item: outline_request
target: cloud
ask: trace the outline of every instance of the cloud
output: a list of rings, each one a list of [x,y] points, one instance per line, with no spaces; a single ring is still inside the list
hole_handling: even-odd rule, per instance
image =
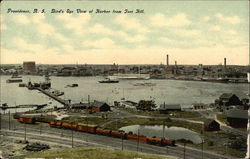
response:
[[[25,15],[19,14],[15,16],[14,19],[17,23],[18,23],[26,25],[31,23],[31,19],[30,19]]]
[[[89,48],[102,49],[112,49],[118,47],[116,46],[114,41],[108,38],[103,38],[98,40],[92,41],[84,41],[82,44],[83,46],[88,48],[91,47]]]
[[[215,25],[211,27],[210,26],[209,30],[214,31],[221,31],[221,27],[217,25]]]
[[[73,15],[65,14],[61,14],[57,16],[56,15],[56,19],[63,22],[63,26],[67,29],[72,31],[76,34],[81,34],[85,33],[85,29],[84,26],[88,24],[88,23],[91,19],[91,15],[89,14],[83,14],[75,16]]]
[[[136,31],[140,33],[145,33],[149,32],[149,29],[142,24],[141,23],[139,20],[134,17],[129,17],[128,15],[122,14],[120,15],[119,15],[114,19],[114,23],[119,25],[124,28],[128,30],[132,30]]]
[[[212,18],[208,16],[204,16],[204,18],[203,16],[201,20],[204,22],[207,22]]]
[[[127,32],[119,31],[118,29],[118,31],[110,29],[101,24],[95,24],[94,26],[88,29],[88,32],[97,34],[110,35],[121,38],[123,40],[130,43],[139,42],[145,41],[147,38],[142,34],[136,34],[132,35],[132,36],[126,33]]]
[[[175,41],[173,40],[172,40],[166,37],[162,37],[158,39],[161,41],[167,43],[173,43]]]
[[[198,35],[202,32],[200,30],[192,29],[173,29],[172,31],[177,35],[181,37],[193,37]]]
[[[40,51],[44,50],[44,47],[42,45],[38,44],[34,44],[26,42],[25,40],[19,37],[18,37],[14,39],[13,38],[13,42],[17,45],[15,46],[19,49],[17,50],[21,50],[27,53],[40,53]]]
[[[112,30],[108,28],[101,24],[95,24],[94,26],[89,28],[89,32],[91,33],[100,34],[112,35],[115,34],[115,31]]]
[[[220,13],[216,13],[218,14],[215,14],[215,16],[218,20],[229,23],[233,24],[237,24],[241,22],[242,20],[237,16],[224,16],[224,15]]]
[[[184,13],[180,13],[175,15],[171,17],[167,17],[163,14],[162,13],[158,13],[150,17],[150,21],[152,25],[159,27],[179,27],[186,26],[191,24],[191,21],[188,19],[186,14]]]
[[[120,31],[119,31],[115,34],[119,36],[123,39],[123,40],[130,43],[141,42],[146,40],[147,38],[143,35],[139,34],[131,36],[124,32]]]

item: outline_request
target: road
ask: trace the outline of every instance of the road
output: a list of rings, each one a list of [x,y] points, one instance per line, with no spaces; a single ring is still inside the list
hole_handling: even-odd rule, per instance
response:
[[[128,151],[137,151],[145,153],[163,155],[167,155],[174,156],[178,158],[184,158],[184,147],[179,145],[174,147],[163,147],[141,143],[137,144],[137,141],[126,140],[98,135],[79,132],[73,131],[73,146],[95,146],[106,147],[114,149],[122,149]],[[29,142],[36,141],[40,141],[48,144],[55,143],[62,146],[66,146],[70,147],[72,144],[72,131],[70,130],[59,129],[55,128],[51,128],[46,124],[42,124],[30,125],[26,124],[26,137]],[[11,118],[10,123],[10,127],[9,129],[8,115],[3,115],[1,122],[1,134],[7,137],[18,138],[24,138],[25,134],[24,128],[25,124],[22,124],[17,122]],[[192,148],[187,145],[185,148],[185,159],[202,159],[202,153],[201,149]],[[203,159],[234,159],[236,158],[224,155],[215,154],[217,153],[205,150],[203,153]]]

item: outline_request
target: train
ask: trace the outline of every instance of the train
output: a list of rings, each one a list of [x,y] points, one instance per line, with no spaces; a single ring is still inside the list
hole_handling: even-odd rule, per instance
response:
[[[29,124],[34,124],[38,122],[48,123],[51,128],[67,129],[81,132],[88,133],[105,136],[123,139],[126,140],[133,140],[139,142],[155,145],[160,146],[175,146],[175,140],[171,140],[163,138],[150,137],[136,134],[134,134],[131,132],[127,133],[123,131],[119,130],[111,130],[104,128],[99,127],[95,125],[91,125],[75,124],[62,121],[52,120],[46,119],[42,117],[35,117],[21,116],[17,114],[14,114],[14,118],[18,121],[22,123]]]

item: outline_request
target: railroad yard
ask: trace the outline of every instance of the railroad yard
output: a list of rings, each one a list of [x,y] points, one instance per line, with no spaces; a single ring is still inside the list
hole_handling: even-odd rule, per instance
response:
[[[184,154],[186,158],[199,158],[202,156],[205,158],[238,158],[231,155],[240,155],[240,154],[228,148],[227,152],[223,151],[223,148],[217,149],[219,147],[210,146],[210,149],[219,150],[219,152],[215,153],[209,150],[208,141],[204,143],[204,150],[202,150],[202,144],[196,145],[189,142],[187,143],[183,146],[183,141],[177,141],[176,143],[172,143],[172,141],[166,141],[159,139],[148,137],[138,137],[137,134],[131,135],[118,131],[119,128],[127,125],[136,124],[154,124],[165,124],[169,126],[182,126],[186,125],[186,127],[197,132],[198,131],[202,130],[202,124],[198,122],[196,123],[186,124],[190,122],[178,121],[183,118],[176,118],[176,120],[171,120],[167,117],[162,116],[158,117],[137,115],[124,110],[113,109],[112,112],[105,113],[95,113],[93,114],[74,112],[67,113],[66,109],[64,110],[61,109],[57,110],[45,110],[43,114],[42,111],[33,112],[22,114],[11,115],[7,114],[1,116],[1,134],[8,137],[11,139],[33,141],[37,141],[51,145],[60,145],[59,147],[95,146],[123,150],[136,151],[146,153],[171,156],[182,158]],[[221,142],[229,136],[221,131],[216,133],[205,133],[204,138],[213,136]],[[191,121],[195,122],[200,117],[198,112],[196,115],[191,115],[197,119]],[[81,127],[80,125],[88,125],[88,127]],[[77,123],[81,123],[77,127]],[[21,116],[26,117],[21,119]],[[185,153],[184,151],[184,147],[185,145]]]

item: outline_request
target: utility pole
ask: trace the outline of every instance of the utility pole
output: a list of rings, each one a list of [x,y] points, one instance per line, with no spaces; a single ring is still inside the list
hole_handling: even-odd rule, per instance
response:
[[[139,136],[140,134],[139,130],[139,126],[138,128],[138,134],[137,147],[137,153],[139,149]]]
[[[11,126],[10,119],[10,111],[8,112],[9,118],[9,131]]]
[[[42,133],[42,123],[40,123],[40,136]]]
[[[186,148],[186,141],[184,139],[184,150],[183,159],[185,159],[185,155],[186,151],[185,146]]]
[[[2,124],[1,125],[2,121],[2,113],[0,111],[0,130],[1,132],[1,128]]]
[[[123,150],[123,140],[124,136],[122,136],[122,152]]]
[[[24,123],[24,130],[25,128],[24,132],[25,130],[24,135],[24,141],[26,144],[26,123]]]
[[[72,134],[72,149],[74,145],[73,144],[73,129],[71,130]]]

